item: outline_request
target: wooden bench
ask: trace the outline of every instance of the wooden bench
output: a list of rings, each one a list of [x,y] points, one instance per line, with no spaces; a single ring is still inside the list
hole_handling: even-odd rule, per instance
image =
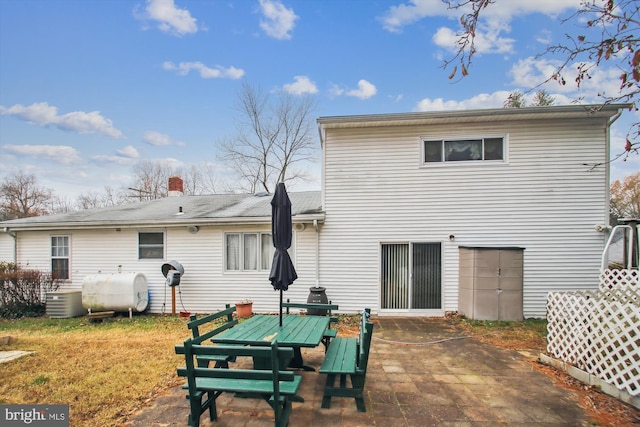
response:
[[[239,321],[233,318],[233,314],[236,310],[235,306],[231,306],[230,304],[226,304],[226,308],[224,310],[198,318],[196,314],[191,315],[187,324],[188,329],[192,330],[193,340],[193,344],[200,344],[223,331],[235,326]],[[198,360],[198,367],[208,367],[210,362],[214,362],[216,367],[228,368],[228,362],[236,360],[230,357],[218,355],[202,355]],[[203,325],[210,329],[202,334]]]
[[[278,347],[277,342],[263,342],[245,346],[229,346],[225,345],[207,346],[195,344],[192,338],[188,338],[183,345],[175,345],[176,354],[185,354],[185,367],[177,368],[178,375],[188,379],[184,387],[189,391],[187,396],[190,405],[189,426],[198,427],[201,416],[208,408],[211,422],[217,419],[216,399],[224,392],[247,394],[245,397],[259,397],[267,401],[274,411],[275,417],[275,426],[286,426],[292,411],[292,400],[297,394],[302,377],[279,367],[286,366],[293,355],[293,349]],[[230,368],[226,369],[212,368],[199,366],[199,360],[206,357],[233,358],[238,356],[247,356],[270,361],[269,365],[260,370]]]
[[[357,409],[361,412],[366,412],[366,408],[363,394],[373,329],[373,324],[368,319],[371,312],[368,308],[363,311],[360,325],[359,336],[355,338],[338,337],[331,341],[319,372],[327,375],[322,402],[322,408],[330,408],[331,397],[351,397],[355,398]],[[347,386],[347,375],[351,380],[351,387]],[[340,382],[335,386],[336,379]]]
[[[330,318],[329,328],[325,330],[322,340],[322,342],[325,347],[325,353],[331,340],[337,336],[337,330],[331,328],[331,323],[336,323],[338,319],[332,316],[332,310],[338,310],[338,305],[332,304],[330,300],[328,304],[320,303],[292,303],[288,298],[286,303],[282,303],[282,307],[286,309],[286,314],[290,314],[290,308],[305,309],[307,315],[315,315],[312,311],[311,314],[308,310],[321,311],[327,314]]]

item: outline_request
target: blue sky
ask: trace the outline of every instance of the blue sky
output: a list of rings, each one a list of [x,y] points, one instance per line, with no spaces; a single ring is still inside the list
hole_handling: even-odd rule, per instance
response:
[[[458,13],[448,12],[439,0],[85,0],[0,0],[0,178],[16,169],[35,174],[40,183],[71,199],[89,191],[100,192],[107,186],[117,189],[130,183],[134,165],[141,160],[158,161],[184,167],[207,162],[223,175],[217,148],[223,139],[233,136],[239,115],[234,108],[243,80],[266,91],[280,90],[313,96],[317,102],[316,116],[326,116],[501,107],[510,90],[524,91],[542,82],[552,68],[554,57],[535,58],[548,44],[563,41],[565,32],[576,33],[575,23],[560,25],[579,6],[580,0],[500,0],[480,26],[477,56],[467,78],[453,82],[448,79],[449,72],[441,68],[443,59],[450,58],[458,25]],[[613,93],[619,87],[618,72],[614,67],[600,67],[579,93],[572,84],[545,86],[561,105],[580,97],[586,102],[598,102],[597,92]],[[638,118],[627,112],[613,127],[613,154],[621,152],[628,126]],[[619,179],[640,169],[637,155],[624,162],[613,162],[611,180]],[[295,185],[291,190],[320,189],[318,164],[310,168],[316,180]]]

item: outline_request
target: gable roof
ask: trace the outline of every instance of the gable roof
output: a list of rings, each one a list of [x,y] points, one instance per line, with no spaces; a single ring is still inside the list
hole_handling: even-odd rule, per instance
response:
[[[112,207],[93,209],[53,215],[25,218],[0,222],[0,228],[4,227],[5,231],[87,228],[124,227],[128,226],[145,227],[175,226],[213,224],[271,224],[271,205],[272,195],[263,193],[261,194],[239,194],[188,196],[177,196],[160,199],[130,203]],[[292,205],[293,222],[311,222],[315,220],[324,221],[324,213],[321,206],[320,191],[288,192]]]

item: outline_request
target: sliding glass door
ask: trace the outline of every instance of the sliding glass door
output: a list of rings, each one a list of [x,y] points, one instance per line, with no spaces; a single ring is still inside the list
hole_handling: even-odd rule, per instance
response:
[[[441,243],[406,243],[404,244],[383,244],[381,250],[381,308],[395,310],[437,310],[442,308],[442,284]]]

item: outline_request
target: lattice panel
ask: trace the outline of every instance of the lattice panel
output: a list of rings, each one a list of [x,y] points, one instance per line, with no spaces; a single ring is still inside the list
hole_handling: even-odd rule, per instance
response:
[[[640,270],[624,269],[605,269],[601,271],[599,288],[602,290],[614,288],[621,285],[625,285],[638,287],[640,280]]]
[[[549,354],[591,374],[616,387],[621,390],[625,390],[632,396],[640,396],[640,290],[638,286],[617,284],[614,289],[592,291],[560,292],[549,293],[547,301],[548,338],[547,350]]]

